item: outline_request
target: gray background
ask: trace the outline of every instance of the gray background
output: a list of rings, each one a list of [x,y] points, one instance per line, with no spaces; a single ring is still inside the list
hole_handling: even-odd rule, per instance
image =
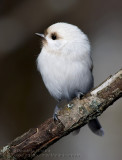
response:
[[[54,99],[48,93],[36,68],[36,59],[40,51],[40,39],[34,35],[35,31],[41,33],[50,25],[56,22],[66,22],[74,24],[78,26],[87,34],[90,40],[92,48],[92,54],[94,65],[94,70],[93,72],[96,86],[103,81],[110,75],[118,71],[122,66],[122,0],[91,0],[26,0],[22,1],[8,0],[1,0],[0,5],[0,146],[6,145],[9,142],[29,129],[36,126],[48,118],[51,117],[56,103]],[[74,136],[71,134],[63,138],[52,146],[41,155],[34,159],[38,160],[45,159],[43,160],[53,159],[66,160],[73,159],[80,160],[78,159],[87,160],[120,160],[122,157],[122,137],[121,139],[122,131],[122,99],[119,99],[115,104],[107,109],[99,118],[105,131],[104,137],[100,137],[96,136],[88,129],[87,125],[83,127],[78,135]]]

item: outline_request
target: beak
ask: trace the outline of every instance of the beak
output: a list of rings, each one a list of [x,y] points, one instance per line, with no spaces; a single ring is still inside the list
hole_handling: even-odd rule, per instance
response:
[[[44,34],[36,33],[35,32],[36,35],[41,37],[44,38]]]

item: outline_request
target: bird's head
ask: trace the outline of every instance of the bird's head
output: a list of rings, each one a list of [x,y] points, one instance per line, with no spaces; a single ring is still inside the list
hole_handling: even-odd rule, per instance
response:
[[[56,23],[50,26],[45,30],[44,34],[38,34],[37,32],[37,35],[40,35],[42,38],[42,44],[43,44],[42,48],[46,49],[47,51],[56,54],[54,53],[63,54],[72,54],[72,52],[76,53],[76,52],[86,48],[90,48],[89,42],[87,36],[76,26],[71,24],[59,22],[60,23]]]

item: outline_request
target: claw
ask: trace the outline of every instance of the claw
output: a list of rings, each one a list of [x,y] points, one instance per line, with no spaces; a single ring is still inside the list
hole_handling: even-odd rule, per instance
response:
[[[53,117],[54,121],[58,121],[57,113],[56,115],[54,112]]]
[[[54,110],[53,117],[54,121],[58,121],[58,119],[57,114],[60,109],[56,104],[56,106]]]
[[[84,95],[84,93],[80,92],[78,92],[77,95],[76,95],[78,99],[81,99]]]
[[[67,100],[63,99],[65,100],[58,100],[58,102],[54,110],[53,117],[54,121],[58,121],[59,120],[58,117],[59,111],[67,104]]]

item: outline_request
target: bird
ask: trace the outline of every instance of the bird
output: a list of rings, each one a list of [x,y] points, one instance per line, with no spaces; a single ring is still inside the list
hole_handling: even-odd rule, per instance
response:
[[[36,33],[37,35],[41,37],[41,44],[42,42],[41,50],[37,58],[37,68],[41,75],[44,83],[47,89],[51,95],[52,96],[57,100],[58,104],[62,101],[65,100],[68,102],[74,98],[77,97],[81,97],[92,89],[94,85],[94,80],[92,72],[93,68],[93,64],[91,56],[91,48],[89,40],[87,36],[80,28],[75,25],[63,22],[59,22],[53,24],[47,28],[44,32],[44,34]],[[88,124],[88,125],[92,132],[96,134],[96,135],[103,136],[104,132],[102,127],[97,118],[96,119],[90,120]],[[58,105],[56,105],[53,116],[55,121],[56,119],[57,121],[57,112],[59,109]]]

